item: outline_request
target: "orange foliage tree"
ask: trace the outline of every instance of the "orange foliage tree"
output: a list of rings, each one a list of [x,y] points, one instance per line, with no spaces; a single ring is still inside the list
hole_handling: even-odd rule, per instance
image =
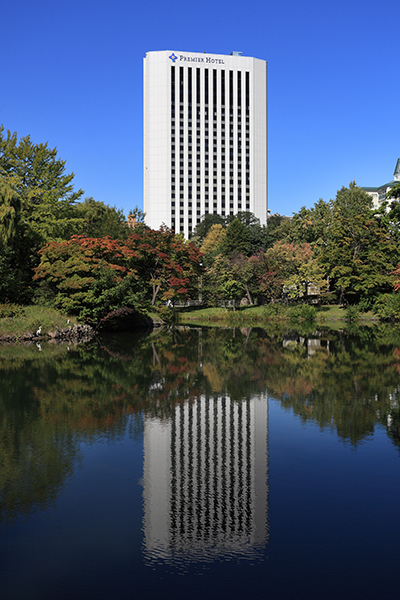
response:
[[[40,250],[40,263],[36,270],[34,279],[41,281],[42,292],[45,298],[68,314],[74,314],[86,322],[96,323],[108,313],[122,307],[127,307],[143,310],[157,302],[187,297],[194,289],[201,266],[202,255],[199,250],[179,236],[175,236],[170,230],[162,229],[158,231],[147,230],[139,234],[131,233],[126,240],[114,240],[109,237],[101,238],[87,238],[83,236],[74,236],[68,241],[50,243]]]

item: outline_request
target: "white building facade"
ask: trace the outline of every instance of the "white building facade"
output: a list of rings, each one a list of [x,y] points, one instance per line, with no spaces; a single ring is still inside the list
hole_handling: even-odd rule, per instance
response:
[[[267,217],[267,61],[235,54],[229,55],[168,51],[148,52],[144,60],[144,210],[147,224],[156,230],[163,224],[188,238],[205,214],[233,215],[240,211],[252,211],[265,225]]]
[[[400,182],[400,157],[396,163],[396,164],[392,181],[377,187],[364,187],[360,188],[365,191],[372,197],[373,205],[373,209],[379,209],[383,202],[389,202],[390,206],[390,197],[388,200],[385,195],[397,184]]]

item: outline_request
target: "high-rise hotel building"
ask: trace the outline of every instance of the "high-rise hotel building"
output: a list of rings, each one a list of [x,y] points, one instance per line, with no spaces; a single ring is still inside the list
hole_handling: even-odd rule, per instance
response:
[[[252,211],[265,225],[267,217],[267,64],[264,60],[243,56],[239,53],[224,55],[169,51],[148,52],[144,60],[144,207],[147,225],[157,230],[162,223],[188,237],[205,214],[233,215],[240,211]]]

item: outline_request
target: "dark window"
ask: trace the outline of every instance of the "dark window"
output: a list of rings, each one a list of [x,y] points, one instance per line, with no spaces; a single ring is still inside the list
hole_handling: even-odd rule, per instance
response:
[[[196,101],[199,106],[200,103],[200,69],[198,68],[196,68]],[[199,116],[199,111],[198,114]]]
[[[192,69],[190,66],[188,69],[188,101],[189,107],[191,107],[192,101]],[[191,110],[190,113],[191,115]]]
[[[213,69],[213,104],[214,114],[214,118],[216,118],[216,114],[217,98],[217,73],[216,69]]]
[[[183,104],[184,100],[184,68],[180,66],[179,71],[180,71],[179,76],[179,80],[180,98],[180,103]]]

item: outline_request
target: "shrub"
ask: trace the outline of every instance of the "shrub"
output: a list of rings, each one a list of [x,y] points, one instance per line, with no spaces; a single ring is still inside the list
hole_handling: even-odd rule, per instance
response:
[[[286,308],[281,304],[278,302],[274,302],[267,305],[266,305],[263,311],[263,315],[267,317],[276,317],[285,316],[286,312]]]
[[[367,298],[363,297],[365,298],[361,298],[358,304],[359,311],[362,312],[367,312],[373,309],[374,304],[374,300],[371,298]]]
[[[129,307],[123,307],[110,312],[98,322],[98,329],[104,331],[123,331],[135,329],[140,329],[150,327],[152,326],[152,322],[150,318],[140,313]]]
[[[25,311],[23,306],[16,304],[6,303],[4,304],[0,304],[0,318],[8,318],[21,317],[25,316]]]
[[[159,314],[161,319],[168,324],[176,322],[178,318],[177,314],[173,306],[168,305],[164,305],[159,308]]]
[[[289,310],[289,316],[290,320],[295,322],[304,321],[311,322],[315,321],[317,314],[316,308],[307,304],[298,305],[293,307]]]
[[[395,292],[391,294],[384,294],[379,297],[374,306],[374,313],[378,315],[382,320],[396,320],[400,319],[400,292]]]
[[[349,323],[353,323],[358,321],[360,317],[360,309],[358,305],[350,305],[345,309],[346,321]]]

